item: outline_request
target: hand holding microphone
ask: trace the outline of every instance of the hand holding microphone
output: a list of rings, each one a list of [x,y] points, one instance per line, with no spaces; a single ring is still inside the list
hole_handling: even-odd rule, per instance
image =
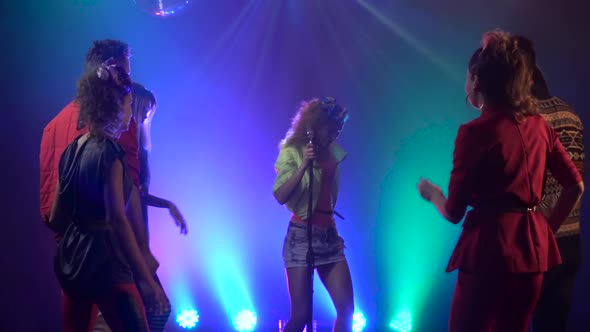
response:
[[[315,146],[313,143],[314,133],[312,128],[308,128],[307,131],[307,135],[309,140],[308,144],[304,147],[303,152],[303,164],[302,166],[306,168],[307,167],[311,164],[316,157],[316,151]]]

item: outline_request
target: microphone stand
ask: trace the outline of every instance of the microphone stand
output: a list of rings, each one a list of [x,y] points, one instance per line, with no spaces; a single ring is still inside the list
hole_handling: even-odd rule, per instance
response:
[[[313,292],[314,268],[314,256],[312,244],[312,225],[313,203],[313,191],[312,193],[314,177],[313,168],[313,159],[308,166],[309,182],[309,195],[307,219],[307,231],[308,243],[307,262],[307,266],[309,270],[310,275],[309,296],[309,310],[308,317],[307,328],[306,332],[315,332],[311,329],[313,329]],[[313,144],[311,136],[310,138],[310,144]]]

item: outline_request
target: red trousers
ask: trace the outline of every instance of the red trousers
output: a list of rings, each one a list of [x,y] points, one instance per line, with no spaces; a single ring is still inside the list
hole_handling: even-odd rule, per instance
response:
[[[494,274],[473,274],[460,271],[457,280],[451,308],[449,327],[449,332],[527,332],[530,319],[540,295],[543,277],[543,273],[516,273]]]
[[[62,299],[64,327],[64,332],[79,332],[92,331],[94,327],[99,309],[113,332],[149,332],[143,301],[134,283],[128,284],[116,284],[107,292],[98,297],[90,299],[77,299],[70,297],[64,293]]]

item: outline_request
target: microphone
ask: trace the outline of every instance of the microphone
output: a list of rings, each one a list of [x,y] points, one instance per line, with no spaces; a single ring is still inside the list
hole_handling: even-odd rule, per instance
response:
[[[314,137],[314,131],[312,127],[308,127],[306,132],[307,134],[308,140],[308,144],[309,144],[313,145]],[[313,167],[314,161],[313,163],[313,159],[309,164],[310,176],[313,176],[313,174],[311,174]]]
[[[309,144],[313,144],[314,134],[313,128],[309,127],[307,129],[307,135],[309,142]]]

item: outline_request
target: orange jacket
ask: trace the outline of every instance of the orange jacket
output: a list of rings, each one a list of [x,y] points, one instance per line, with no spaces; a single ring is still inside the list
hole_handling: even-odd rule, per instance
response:
[[[79,130],[77,129],[79,110],[79,106],[71,101],[61,112],[48,123],[44,130],[41,141],[40,152],[40,210],[42,219],[48,223],[59,179],[59,163],[61,156],[69,144],[77,137],[87,132],[86,128]],[[119,142],[123,147],[126,153],[126,158],[128,170],[135,185],[139,186],[139,163],[138,152],[137,129],[134,119],[131,119],[128,130],[120,135]]]

